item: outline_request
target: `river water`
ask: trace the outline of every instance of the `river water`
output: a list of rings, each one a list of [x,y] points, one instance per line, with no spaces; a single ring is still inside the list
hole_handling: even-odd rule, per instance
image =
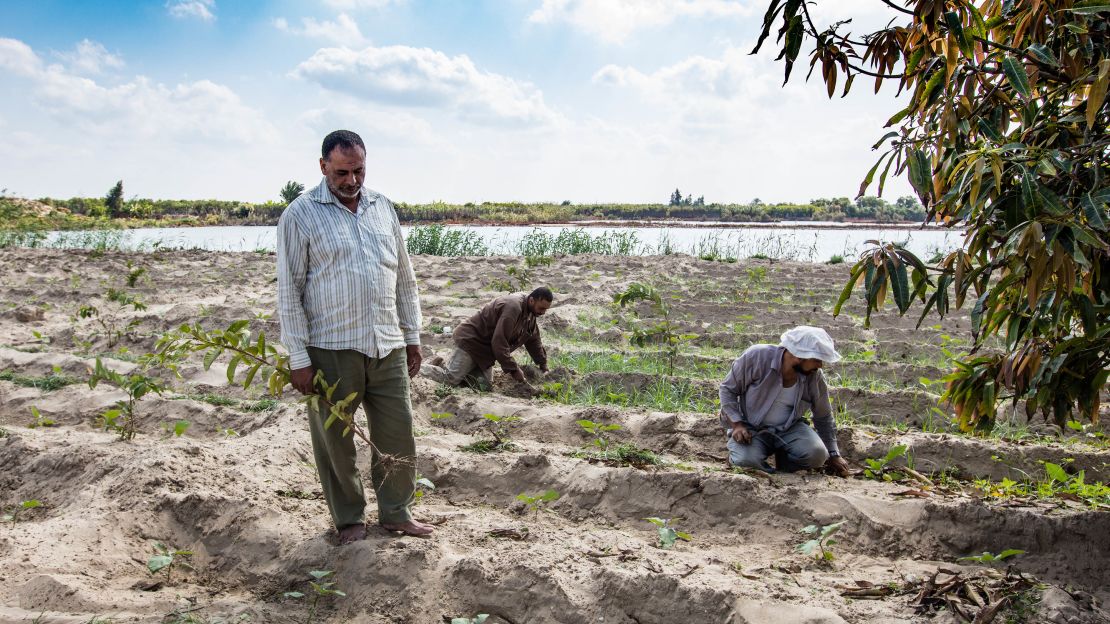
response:
[[[777,227],[721,225],[703,225],[674,227],[652,226],[621,227],[617,226],[584,227],[577,225],[507,226],[448,226],[449,229],[469,230],[478,234],[493,254],[515,255],[521,238],[536,230],[554,236],[567,229],[581,229],[593,237],[614,233],[634,233],[637,241],[637,254],[652,254],[668,248],[671,252],[699,255],[712,248],[719,256],[741,258],[758,255],[776,259],[823,262],[838,254],[851,262],[865,247],[868,240],[898,243],[920,256],[927,258],[935,253],[948,251],[961,246],[963,232],[934,227],[919,229],[847,226],[832,227],[793,223]],[[225,251],[254,251],[275,250],[277,229],[273,226],[208,226],[185,228],[144,228],[112,232],[120,247],[138,250],[165,248]],[[62,247],[81,247],[96,239],[83,233],[62,232],[50,234],[49,245]],[[406,235],[412,227],[403,225]]]

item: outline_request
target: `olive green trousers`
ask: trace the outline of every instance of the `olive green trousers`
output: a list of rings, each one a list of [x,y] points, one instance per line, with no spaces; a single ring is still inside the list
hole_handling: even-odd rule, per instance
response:
[[[355,397],[346,411],[354,417],[359,405],[363,406],[373,447],[371,451],[371,478],[379,508],[379,523],[401,523],[410,520],[415,488],[415,442],[413,432],[406,349],[395,349],[383,358],[372,358],[353,350],[329,350],[309,346],[308,351],[314,369],[322,372],[327,384],[338,384],[332,398],[336,403],[355,392]],[[344,425],[340,420],[328,428],[324,426],[330,412],[322,403],[319,411],[310,404],[308,417],[315,461],[324,496],[337,529],[363,522],[366,503],[361,476],[356,465],[354,434],[343,435]]]

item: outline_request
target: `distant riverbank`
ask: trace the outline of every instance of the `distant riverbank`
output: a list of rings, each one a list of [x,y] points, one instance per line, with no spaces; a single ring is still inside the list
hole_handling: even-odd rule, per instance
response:
[[[399,220],[408,226],[429,224],[487,226],[564,225],[582,227],[878,227],[912,228],[920,225],[925,217],[924,209],[911,198],[902,198],[893,204],[878,198],[864,198],[853,201],[845,198],[815,200],[806,204],[765,204],[756,200],[747,204],[600,204],[490,202],[458,204],[439,202],[428,204],[396,203]],[[200,227],[205,226],[274,226],[287,206],[279,202],[251,203],[214,200],[153,200],[133,199],[112,207],[107,206],[103,198],[40,199],[0,198],[0,228],[10,230],[72,230]]]

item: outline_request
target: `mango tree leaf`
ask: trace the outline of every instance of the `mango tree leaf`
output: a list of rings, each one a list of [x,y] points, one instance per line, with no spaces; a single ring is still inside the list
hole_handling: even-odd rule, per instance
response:
[[[1012,56],[1007,55],[1001,62],[1003,71],[1006,76],[1008,81],[1013,89],[1027,99],[1031,97],[1031,90],[1027,73],[1022,63]]]

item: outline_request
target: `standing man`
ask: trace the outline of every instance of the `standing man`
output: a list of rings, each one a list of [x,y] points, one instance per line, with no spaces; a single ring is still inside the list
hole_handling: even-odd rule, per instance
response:
[[[553,301],[553,293],[548,287],[539,287],[529,294],[519,293],[501,296],[484,305],[479,312],[458,326],[452,335],[457,346],[445,366],[427,365],[424,369],[427,377],[449,385],[458,385],[468,380],[488,388],[492,382],[492,366],[499,362],[503,371],[521,383],[527,383],[524,374],[510,354],[523,345],[542,372],[547,372],[547,356],[541,340],[537,319],[549,309]]]
[[[290,353],[291,385],[305,396],[318,392],[312,381],[319,370],[328,385],[338,384],[334,397],[356,394],[350,412],[363,405],[372,442],[371,476],[379,508],[378,521],[385,529],[418,536],[431,535],[433,527],[413,520],[410,511],[415,489],[415,447],[408,379],[420,370],[419,332],[421,319],[417,285],[394,206],[385,196],[364,187],[366,148],[361,138],[352,132],[340,129],[324,137],[319,164],[324,177],[320,184],[294,200],[279,219],[277,247],[278,300],[282,342]],[[328,414],[310,406],[308,416],[315,461],[322,488],[342,545],[365,538],[364,512],[366,503],[352,435],[343,435],[343,426],[323,427]],[[397,461],[381,462],[383,454]]]
[[[749,347],[733,364],[719,391],[721,406],[720,422],[728,437],[728,445],[730,464],[772,471],[766,460],[769,455],[776,454],[776,469],[789,472],[826,467],[838,476],[847,477],[850,471],[848,464],[839,454],[827,386],[820,371],[824,363],[836,363],[840,358],[828,333],[817,327],[798,326],[782,334],[780,345],[759,344]],[[802,419],[808,409],[812,410],[816,431]]]

